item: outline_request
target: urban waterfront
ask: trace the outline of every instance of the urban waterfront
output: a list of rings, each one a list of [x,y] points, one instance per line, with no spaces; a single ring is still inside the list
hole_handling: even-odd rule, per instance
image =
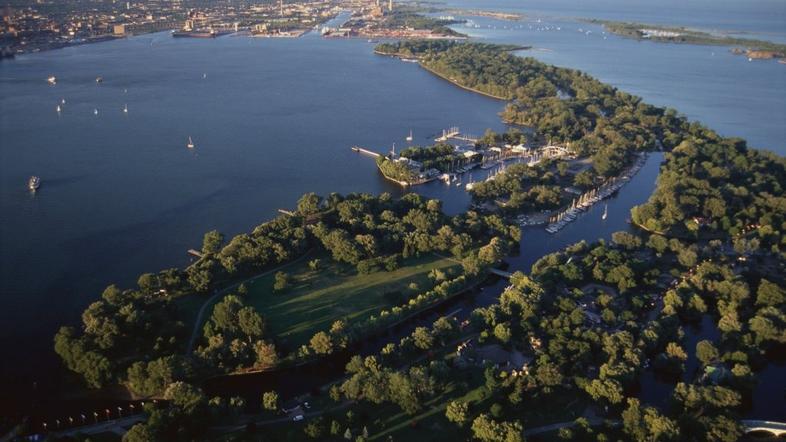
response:
[[[0,64],[0,223],[1,337],[17,364],[3,364],[0,375],[26,393],[57,363],[51,351],[51,336],[60,324],[77,322],[80,312],[108,283],[131,284],[139,273],[187,264],[186,250],[198,245],[204,232],[215,228],[229,235],[244,232],[293,204],[303,192],[390,192],[399,196],[403,191],[379,177],[371,160],[350,151],[350,145],[364,145],[381,152],[405,144],[404,138],[412,129],[416,143],[428,144],[441,129],[455,124],[476,135],[488,128],[504,130],[498,115],[504,103],[458,89],[410,63],[371,54],[372,45],[363,40],[325,40],[312,33],[300,39],[258,40],[231,36],[208,41],[172,39],[167,32],[19,57]],[[654,104],[672,107],[726,135],[746,138],[752,146],[786,152],[784,67],[773,62],[749,63],[721,48],[636,43],[609,35],[602,45],[577,31],[591,26],[559,17],[550,22],[566,30],[562,34],[498,28],[503,21],[477,17],[471,19],[487,29],[454,26],[487,41],[535,45],[529,54],[545,62],[580,69]],[[598,206],[557,235],[549,235],[539,228],[524,229],[520,256],[508,259],[512,269],[527,270],[537,258],[581,239],[592,240],[626,228],[631,206],[644,202],[654,186],[658,156],[609,204],[609,220],[601,223]],[[470,199],[462,189],[435,182],[413,190],[443,200],[448,213],[463,210]],[[32,196],[24,186],[29,175],[40,175],[44,181],[41,191]],[[500,283],[483,294],[489,300],[505,286]],[[45,84],[49,74],[59,77],[56,87]],[[189,136],[195,141],[193,152],[185,148]],[[776,411],[783,398],[771,398]]]

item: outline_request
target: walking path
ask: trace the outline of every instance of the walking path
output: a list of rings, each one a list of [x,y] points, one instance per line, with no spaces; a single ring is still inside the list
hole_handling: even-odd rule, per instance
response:
[[[78,435],[93,435],[101,433],[111,432],[121,436],[130,428],[134,425],[147,419],[146,414],[137,414],[132,416],[108,421],[86,426],[77,427],[67,430],[51,433],[55,438],[68,437],[72,437]]]

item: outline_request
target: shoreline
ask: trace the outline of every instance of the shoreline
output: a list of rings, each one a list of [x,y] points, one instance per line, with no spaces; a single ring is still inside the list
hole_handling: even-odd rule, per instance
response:
[[[502,97],[498,96],[463,85],[458,82],[447,77],[426,66],[421,63],[420,66],[427,71],[440,78],[462,89],[485,96],[491,98],[502,101],[508,101],[512,98],[508,97]]]

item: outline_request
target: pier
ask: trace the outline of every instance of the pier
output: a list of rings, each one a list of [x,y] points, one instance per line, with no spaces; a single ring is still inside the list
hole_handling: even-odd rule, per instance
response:
[[[435,139],[436,142],[443,142],[448,140],[448,139],[456,137],[458,135],[460,135],[460,131],[458,127],[454,126],[447,129],[443,129],[442,134],[442,136]]]
[[[376,152],[374,152],[359,146],[353,146],[351,149],[355,152],[364,154],[369,155],[375,157],[381,157],[382,155]]]
[[[451,139],[473,143],[477,143],[478,138],[473,135],[469,134],[462,134],[458,126],[454,126],[447,129],[443,129],[441,137],[434,138],[436,142],[445,142]]]

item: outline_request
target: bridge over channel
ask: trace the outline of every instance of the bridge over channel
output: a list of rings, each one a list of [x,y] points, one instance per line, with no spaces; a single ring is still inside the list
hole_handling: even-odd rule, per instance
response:
[[[758,420],[740,420],[740,423],[743,425],[745,433],[760,432],[766,432],[778,437],[786,436],[786,423],[781,422]]]
[[[499,269],[495,268],[492,268],[491,270],[490,268],[490,272],[496,275],[509,279],[511,278],[513,274],[509,272]]]

